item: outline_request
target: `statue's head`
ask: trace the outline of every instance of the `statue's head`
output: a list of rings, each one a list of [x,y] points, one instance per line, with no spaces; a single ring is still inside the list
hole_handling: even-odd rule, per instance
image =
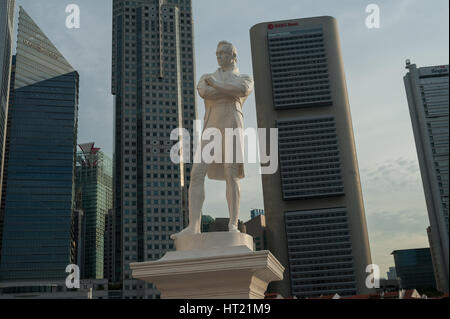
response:
[[[217,57],[218,63],[221,68],[225,68],[234,67],[237,65],[237,50],[235,46],[231,43],[226,41],[221,41],[218,45],[216,55],[217,53]]]

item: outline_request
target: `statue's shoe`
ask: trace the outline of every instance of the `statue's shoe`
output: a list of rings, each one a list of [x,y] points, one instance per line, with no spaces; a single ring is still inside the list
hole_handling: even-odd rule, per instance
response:
[[[234,233],[241,233],[238,228],[238,226],[234,225],[229,225],[229,232]]]
[[[170,237],[173,241],[174,240],[177,238],[188,235],[193,235],[200,234],[200,232],[194,230],[193,228],[189,227],[176,234],[171,235]]]

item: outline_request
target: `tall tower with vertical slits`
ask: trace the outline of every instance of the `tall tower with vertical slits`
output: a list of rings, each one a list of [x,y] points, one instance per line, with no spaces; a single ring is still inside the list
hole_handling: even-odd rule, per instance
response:
[[[369,293],[366,283],[366,267],[371,264],[371,258],[355,143],[338,30],[337,21],[331,17],[310,18],[260,23],[251,29],[252,51],[258,124],[259,128],[279,128],[279,169],[274,175],[263,175],[262,179],[267,227],[267,238],[269,249],[287,269],[284,280],[273,284],[271,289],[284,295],[302,298],[338,294],[342,296]]]
[[[159,292],[151,285],[133,280],[131,276],[130,263],[160,259],[167,251],[174,248],[169,236],[184,228],[187,211],[187,193],[189,185],[190,165],[176,164],[171,162],[170,151],[175,142],[170,140],[170,133],[177,128],[185,128],[193,135],[193,121],[197,115],[196,106],[192,8],[190,0],[139,0],[135,1],[113,0],[112,92],[115,98],[114,200],[116,234],[115,271],[115,280],[123,283],[123,298],[159,298]]]

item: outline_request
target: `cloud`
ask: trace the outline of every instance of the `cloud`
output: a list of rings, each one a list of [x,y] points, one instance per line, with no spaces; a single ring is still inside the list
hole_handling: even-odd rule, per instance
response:
[[[420,171],[417,160],[403,158],[399,158],[394,160],[389,160],[376,164],[372,167],[363,167],[361,170],[361,181],[365,200],[369,207],[380,208],[387,207],[395,207],[399,209],[403,208],[416,208],[425,209],[425,202]]]
[[[370,167],[365,167],[360,170],[365,203],[367,221],[373,262],[383,268],[382,276],[394,262],[390,252],[396,250],[429,247],[426,230],[429,224],[419,167],[416,160],[401,158],[387,160]]]
[[[426,212],[420,209],[405,209],[401,210],[382,210],[374,212],[370,214],[370,223],[377,226],[376,232],[386,235],[390,235],[396,233],[408,233],[412,235],[416,235],[421,233],[425,233],[428,226]]]

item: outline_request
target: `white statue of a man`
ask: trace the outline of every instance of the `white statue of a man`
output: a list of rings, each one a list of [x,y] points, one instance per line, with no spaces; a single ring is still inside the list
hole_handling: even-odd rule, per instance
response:
[[[238,227],[240,200],[240,179],[244,178],[244,163],[236,159],[243,159],[243,133],[244,125],[242,108],[244,103],[253,90],[254,84],[252,77],[247,75],[241,75],[237,66],[237,51],[234,45],[226,41],[218,43],[217,54],[217,60],[220,67],[214,74],[207,74],[202,77],[198,85],[199,95],[204,99],[206,108],[204,130],[212,128],[218,129],[222,136],[222,162],[209,164],[202,162],[193,165],[191,176],[189,194],[189,226],[181,232],[172,236],[172,240],[182,235],[201,234],[201,225],[202,209],[205,198],[205,179],[207,174],[210,179],[226,181],[226,196],[230,215],[229,232],[239,232]],[[238,138],[239,142],[234,141],[233,150],[226,149],[226,129],[241,129]],[[226,163],[226,152],[235,151],[232,163]]]

